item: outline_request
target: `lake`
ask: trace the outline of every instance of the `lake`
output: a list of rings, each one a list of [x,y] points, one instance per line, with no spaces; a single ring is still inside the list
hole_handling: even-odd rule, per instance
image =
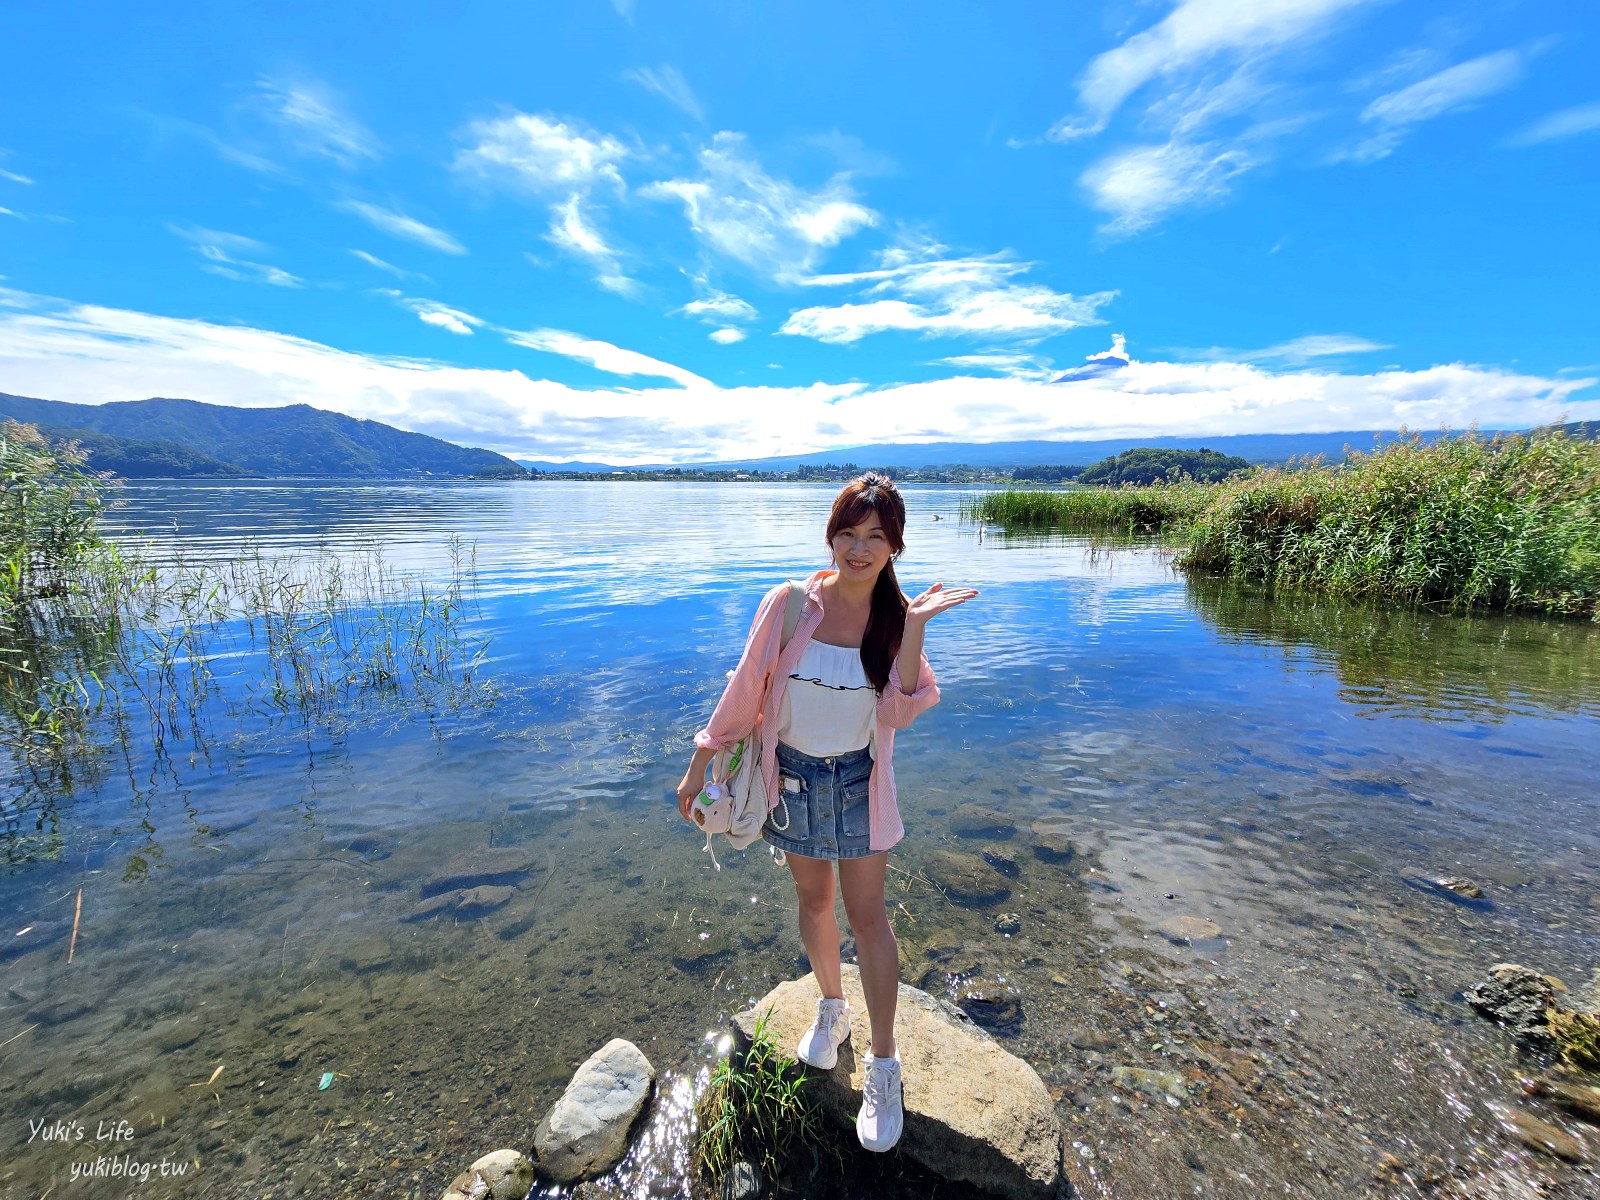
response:
[[[757,846],[715,873],[671,797],[766,588],[828,564],[822,535],[833,485],[246,481],[133,485],[113,519],[123,537],[144,530],[165,558],[321,550],[354,559],[376,544],[390,567],[439,586],[468,545],[476,568],[465,630],[488,645],[472,684],[443,704],[355,706],[345,720],[266,720],[220,696],[207,729],[105,728],[103,758],[64,795],[12,794],[5,808],[10,864],[0,885],[8,945],[0,950],[0,1194],[88,1194],[73,1166],[121,1156],[126,1174],[94,1184],[98,1195],[437,1196],[472,1159],[500,1146],[522,1147],[579,1062],[615,1035],[638,1043],[666,1080],[704,1070],[709,1032],[803,965],[789,877]],[[1600,732],[1600,627],[1539,619],[1383,610],[1182,578],[1155,547],[979,531],[958,518],[965,489],[910,485],[902,587],[976,585],[983,595],[931,623],[926,644],[944,699],[897,739],[896,775],[908,836],[891,854],[890,901],[908,982],[947,997],[972,978],[1010,990],[1022,1016],[996,1036],[1038,1071],[1058,1103],[1074,1188],[1085,1197],[1339,1196],[1464,1177],[1491,1161],[1575,1189],[1583,1177],[1508,1140],[1494,1107],[1516,1104],[1526,1064],[1459,997],[1492,963],[1517,960],[1581,986],[1600,963],[1600,838],[1595,781]],[[513,898],[479,913],[425,911],[454,859],[478,847],[516,878]],[[947,900],[924,869],[937,851],[987,855],[1009,872],[1010,897],[976,909]],[[612,1180],[616,1195],[688,1195],[671,1130]],[[1119,1065],[1179,1074],[1186,1097],[1143,1094],[1113,1080]],[[1004,814],[986,834],[965,837],[967,804]],[[1485,896],[1471,902],[1432,881],[1469,878]]]

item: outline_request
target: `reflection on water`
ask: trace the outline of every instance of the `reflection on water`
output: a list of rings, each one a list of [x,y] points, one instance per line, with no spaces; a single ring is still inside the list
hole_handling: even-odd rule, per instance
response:
[[[480,606],[464,636],[488,636],[494,705],[329,728],[221,722],[203,748],[158,765],[147,736],[129,729],[98,783],[60,801],[56,835],[0,881],[0,906],[16,920],[0,942],[0,1192],[68,1194],[85,1146],[28,1140],[28,1119],[130,1121],[132,1159],[197,1163],[205,1196],[436,1195],[467,1162],[498,1145],[522,1146],[577,1064],[611,1036],[630,1037],[674,1080],[702,1070],[706,1031],[801,967],[789,877],[755,852],[714,876],[669,798],[766,586],[825,563],[820,537],[833,489],[786,485],[556,484],[251,484],[134,487],[121,521],[190,556],[228,554],[243,542],[352,555],[376,538],[397,569],[446,579],[452,533],[476,544]],[[891,857],[891,899],[907,979],[937,990],[988,979],[1021,1004],[1000,1037],[1039,1070],[1057,1101],[1081,1193],[1117,1197],[1404,1194],[1415,1178],[1461,1179],[1492,1158],[1523,1171],[1489,1105],[1516,1103],[1518,1066],[1498,1032],[1469,1016],[1457,997],[1491,962],[1518,958],[1579,982],[1600,959],[1600,856],[1591,765],[1600,725],[1600,643],[1588,625],[1376,611],[1182,580],[1150,546],[1104,550],[1075,538],[1007,539],[959,525],[957,490],[910,487],[905,589],[974,583],[984,594],[929,628],[945,700],[904,736],[896,769],[909,836]],[[667,1125],[607,1186],[611,1195],[681,1192],[683,1139]],[[994,864],[1007,895],[974,908],[933,884],[940,850]],[[1466,908],[1427,883],[1446,874],[1473,878],[1490,903]],[[975,838],[957,810],[974,802],[1004,814]],[[1385,1152],[1403,1162],[1390,1184],[1372,1182]],[[153,1176],[139,1196],[194,1194]]]

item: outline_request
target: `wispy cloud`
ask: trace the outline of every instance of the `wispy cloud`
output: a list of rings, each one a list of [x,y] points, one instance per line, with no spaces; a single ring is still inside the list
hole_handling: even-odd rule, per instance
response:
[[[275,266],[237,257],[245,254],[260,255],[272,249],[258,240],[242,235],[194,226],[168,225],[169,231],[189,243],[202,260],[201,269],[213,274],[238,281],[263,283],[275,286],[297,288],[304,286],[301,279]]]
[[[28,177],[8,170],[0,167],[0,179],[4,179],[11,182],[23,185],[30,185],[34,183],[34,180]]]
[[[300,151],[328,158],[347,168],[378,158],[381,152],[377,138],[357,120],[343,111],[337,97],[327,85],[313,80],[286,80],[263,77],[257,80],[256,101],[262,111],[282,129]]]
[[[1394,349],[1392,345],[1351,334],[1338,333],[1305,335],[1260,349],[1245,349],[1222,347],[1176,351],[1188,358],[1209,361],[1225,361],[1284,366],[1304,366],[1318,360],[1359,355]]]
[[[1552,114],[1518,132],[1506,141],[1508,145],[1521,147],[1568,138],[1600,129],[1600,102],[1594,102],[1565,109]]]
[[[584,129],[575,121],[513,111],[502,117],[472,121],[463,134],[471,144],[458,152],[451,166],[458,172],[540,193],[585,192],[598,183],[605,182],[619,189],[625,187],[617,164],[628,158],[629,150],[616,138]]]
[[[1177,208],[1218,200],[1228,194],[1230,180],[1259,163],[1260,159],[1238,143],[1168,141],[1163,144],[1133,147],[1110,155],[1089,167],[1081,178],[1094,207],[1111,215],[1102,231],[1113,236],[1127,236],[1149,228]]]
[[[85,403],[129,395],[174,395],[250,407],[303,403],[470,444],[538,458],[606,458],[620,463],[764,456],[879,441],[927,440],[988,441],[1375,429],[1456,427],[1523,428],[1557,419],[1600,420],[1600,400],[1573,399],[1600,379],[1549,377],[1458,363],[1417,370],[1350,374],[1319,370],[1276,370],[1244,363],[1142,362],[1064,387],[1025,378],[978,378],[969,372],[917,384],[870,389],[858,384],[721,388],[677,367],[566,331],[534,330],[523,344],[631,378],[613,388],[575,387],[512,370],[465,368],[438,361],[359,354],[266,330],[60,302],[15,292],[0,294],[0,374],[11,391]],[[665,380],[649,387],[630,382],[641,375]]]
[[[476,328],[485,327],[488,323],[484,320],[462,310],[431,300],[407,296],[394,289],[378,289],[379,294],[390,297],[401,307],[415,314],[424,323],[464,336],[471,335]]]
[[[361,249],[349,249],[350,254],[369,265],[393,275],[397,278],[414,278],[427,279],[428,277],[419,273],[406,270]]]
[[[663,181],[640,190],[644,196],[681,201],[691,228],[707,249],[757,270],[779,276],[809,272],[822,253],[861,229],[878,223],[878,214],[857,202],[845,174],[837,174],[822,188],[811,192],[768,174],[749,156],[744,135],[721,131],[700,155],[701,177]]]
[[[19,214],[8,208],[0,206],[0,215],[8,216],[20,219]]]
[[[544,328],[525,332],[507,332],[508,340],[518,345],[563,356],[588,363],[598,369],[609,373],[630,376],[650,376],[671,379],[686,387],[711,386],[708,380],[672,364],[599,340],[586,338],[578,334],[557,329]]]
[[[964,371],[973,370],[991,371],[1010,378],[1038,381],[1046,381],[1055,374],[1049,358],[1039,356],[1010,353],[978,353],[965,355],[950,356],[937,360],[937,364],[952,366]]]
[[[466,247],[449,234],[396,211],[361,201],[350,200],[339,203],[337,207],[360,216],[374,227],[385,233],[449,254],[464,255],[468,253]]]
[[[870,271],[795,279],[805,286],[863,286],[868,302],[806,308],[792,313],[779,332],[834,343],[852,343],[869,334],[897,330],[932,336],[1004,336],[1017,341],[1033,341],[1080,326],[1103,323],[1097,311],[1113,299],[1116,292],[1102,292],[1082,297],[1014,281],[1035,266],[1001,254],[946,259],[944,246],[929,244],[889,249],[880,255],[881,267]]]
[[[737,321],[749,321],[757,319],[759,314],[755,308],[742,298],[724,292],[716,291],[707,296],[688,302],[675,312],[716,322]]]
[[[1096,57],[1078,81],[1079,111],[1057,122],[1049,135],[1059,141],[1100,133],[1132,94],[1151,82],[1173,79],[1220,58],[1237,62],[1262,58],[1325,33],[1343,13],[1374,0],[1220,0],[1181,0],[1163,20]]]
[[[624,71],[624,78],[631,80],[666,100],[697,120],[705,120],[702,107],[681,72],[674,66],[664,65],[658,68],[641,68]]]
[[[588,220],[583,212],[581,196],[574,194],[563,204],[552,206],[550,225],[545,239],[560,249],[589,261],[596,270],[597,282],[606,289],[624,296],[633,295],[639,285],[621,269],[618,255]]]
[[[1517,50],[1503,50],[1451,66],[1415,83],[1376,98],[1360,113],[1360,121],[1375,131],[1352,148],[1335,155],[1336,160],[1346,159],[1361,163],[1376,161],[1392,153],[1416,125],[1450,113],[1475,107],[1485,99],[1518,83],[1525,73],[1525,53]]]

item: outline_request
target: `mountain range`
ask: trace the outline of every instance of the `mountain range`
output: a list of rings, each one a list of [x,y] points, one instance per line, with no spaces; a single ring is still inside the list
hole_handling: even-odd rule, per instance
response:
[[[89,453],[89,467],[130,478],[184,476],[447,476],[522,475],[512,460],[486,450],[463,447],[435,438],[302,405],[274,408],[238,408],[182,399],[158,398],[89,406],[0,393],[0,416],[35,425],[53,439],[77,439]]]
[[[1107,439],[1084,441],[878,443],[788,455],[688,464],[674,463],[622,466],[593,461],[520,460],[304,405],[275,408],[238,408],[183,399],[159,398],[94,405],[68,403],[0,393],[0,416],[35,425],[53,439],[75,439],[90,453],[89,466],[130,478],[194,476],[381,476],[518,477],[525,466],[541,472],[602,472],[679,467],[687,469],[781,471],[806,466],[857,464],[861,467],[952,467],[1085,466],[1135,448],[1186,450],[1209,449],[1259,464],[1319,454],[1338,462],[1349,449],[1366,449],[1397,434],[1381,431]],[[1563,425],[1570,437],[1600,438],[1600,421]]]

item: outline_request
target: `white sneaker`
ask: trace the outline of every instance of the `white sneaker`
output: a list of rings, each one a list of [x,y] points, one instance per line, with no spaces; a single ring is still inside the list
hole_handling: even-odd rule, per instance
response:
[[[896,1058],[878,1058],[869,1053],[865,1056],[863,1080],[863,1102],[856,1121],[858,1139],[865,1149],[876,1152],[888,1151],[899,1141],[903,1128],[903,1094],[900,1059]]]
[[[837,1063],[837,1047],[850,1036],[849,1007],[847,1000],[824,998],[819,1002],[817,1018],[801,1037],[797,1052],[798,1059],[810,1065],[822,1069],[832,1069]]]

